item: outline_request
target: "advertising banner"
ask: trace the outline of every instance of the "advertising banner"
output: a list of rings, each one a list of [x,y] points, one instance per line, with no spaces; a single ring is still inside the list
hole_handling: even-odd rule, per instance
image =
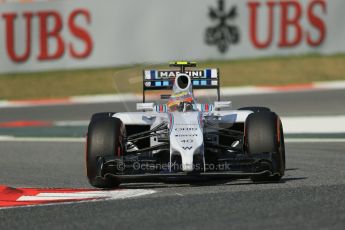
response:
[[[345,4],[345,0],[199,0],[115,0],[61,0],[57,1],[37,2],[23,4],[17,3],[0,3],[0,73],[110,67],[140,63],[145,64],[162,63],[173,60],[222,60],[317,53],[318,54],[331,54],[345,52],[345,15],[343,11]]]

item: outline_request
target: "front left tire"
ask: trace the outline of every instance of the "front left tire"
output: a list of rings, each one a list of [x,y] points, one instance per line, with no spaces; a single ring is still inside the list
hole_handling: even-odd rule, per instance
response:
[[[103,178],[98,176],[98,170],[99,164],[98,162],[101,157],[112,156],[116,156],[121,157],[123,154],[123,138],[125,134],[124,126],[121,120],[117,118],[113,117],[111,113],[105,113],[101,114],[97,114],[93,115],[88,128],[86,148],[86,165],[87,177],[91,185],[98,188],[112,188],[117,187],[121,182],[115,178],[109,178],[107,177]]]

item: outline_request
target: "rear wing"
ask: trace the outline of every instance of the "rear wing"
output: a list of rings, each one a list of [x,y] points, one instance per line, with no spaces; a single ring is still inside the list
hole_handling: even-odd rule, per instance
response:
[[[220,101],[220,84],[219,69],[212,69],[190,70],[186,70],[182,67],[180,71],[174,70],[143,70],[143,102],[145,102],[145,92],[155,90],[172,90],[173,86],[176,75],[180,73],[185,73],[191,77],[192,85],[193,89],[216,89],[217,93],[218,101]],[[171,66],[177,66],[172,64],[171,64]]]

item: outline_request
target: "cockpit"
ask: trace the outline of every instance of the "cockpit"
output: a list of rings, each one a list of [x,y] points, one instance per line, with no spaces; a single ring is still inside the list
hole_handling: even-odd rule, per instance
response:
[[[181,95],[172,96],[167,104],[169,113],[170,112],[177,112],[175,111],[181,112],[196,111],[196,105],[193,96],[188,93]]]

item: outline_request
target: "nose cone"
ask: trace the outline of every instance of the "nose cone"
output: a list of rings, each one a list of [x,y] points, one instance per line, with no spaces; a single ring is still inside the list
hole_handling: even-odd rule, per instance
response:
[[[177,152],[180,154],[182,162],[182,170],[186,172],[190,172],[194,170],[194,156],[197,154],[203,156],[204,152],[203,143],[203,133],[200,121],[201,117],[201,113],[197,112],[186,112],[184,113],[178,112],[171,113],[173,124],[169,127],[171,127],[170,140],[170,153],[172,154]]]
[[[185,151],[181,153],[182,163],[182,170],[185,172],[189,172],[193,171],[193,160],[194,150],[188,150],[186,151],[185,149]]]

